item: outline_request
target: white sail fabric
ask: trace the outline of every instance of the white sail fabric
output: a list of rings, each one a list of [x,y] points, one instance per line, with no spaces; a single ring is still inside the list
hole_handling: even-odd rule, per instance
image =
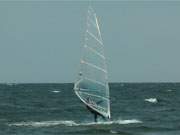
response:
[[[80,63],[80,69],[79,73],[78,78],[74,86],[74,88],[75,92],[80,99],[88,106],[92,109],[105,117],[111,118],[110,117],[110,105],[109,92],[109,88],[107,80],[108,79],[107,74],[106,61],[104,54],[104,45],[102,40],[98,22],[97,17],[94,11],[90,6],[89,8],[87,18],[87,28],[85,36],[85,44],[84,42],[82,53],[83,51],[82,57]]]

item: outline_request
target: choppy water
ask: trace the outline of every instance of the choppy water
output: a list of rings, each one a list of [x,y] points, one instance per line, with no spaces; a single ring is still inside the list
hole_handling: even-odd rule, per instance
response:
[[[85,107],[75,95],[72,89],[74,84],[0,84],[0,135],[109,135],[113,134],[124,135],[180,135],[180,83],[110,83],[111,105],[112,119],[111,121],[95,123],[93,121],[93,116],[87,111]]]

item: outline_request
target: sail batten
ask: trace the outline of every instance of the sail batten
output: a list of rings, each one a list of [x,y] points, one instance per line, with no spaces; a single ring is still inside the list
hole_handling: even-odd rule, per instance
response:
[[[106,84],[103,83],[99,81],[93,79],[87,78],[89,77],[84,77],[84,79],[86,79],[92,82],[96,83],[105,87],[106,87]]]
[[[89,21],[90,22],[86,23],[90,25],[90,23],[93,24],[94,27],[97,27],[96,23],[94,22],[93,21],[91,18],[87,17],[87,18]]]
[[[82,53],[82,57],[80,61],[80,70],[79,72],[77,81],[75,82],[74,89],[76,94],[85,105],[89,107],[93,110],[105,117],[110,118],[110,101],[108,81],[107,71],[106,60],[104,53],[104,46],[97,17],[96,13],[94,11],[91,7],[89,7],[87,19],[87,28],[85,36],[85,42],[83,46]]]
[[[88,61],[81,60],[82,65],[83,64],[87,64],[87,65],[102,71],[105,73],[106,73],[108,72],[104,69],[92,63],[86,62]]]
[[[97,92],[99,90],[89,89],[79,88],[79,91],[84,92]]]
[[[93,52],[99,56],[103,59],[105,59],[105,57],[94,49],[86,45],[84,45],[84,47],[89,49],[89,50]]]
[[[106,100],[110,100],[109,99],[108,97],[99,96],[94,94],[91,94],[87,92],[83,91],[79,91],[79,93],[81,93],[91,96],[95,97]]]
[[[100,45],[104,46],[103,45],[102,41],[100,41],[93,33],[92,34],[89,30],[85,31],[92,37],[100,43]],[[98,43],[98,45],[99,45],[99,44]]]

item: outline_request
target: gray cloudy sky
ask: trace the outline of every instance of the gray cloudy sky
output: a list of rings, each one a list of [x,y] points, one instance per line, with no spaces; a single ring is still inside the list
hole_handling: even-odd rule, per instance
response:
[[[76,77],[80,57],[81,47],[83,44],[87,10],[89,2],[76,1],[76,2],[71,1],[37,2],[17,2],[13,1],[5,2],[1,1],[0,4],[0,82],[73,82]],[[146,82],[173,81],[180,82],[180,76],[180,2],[121,2],[116,1],[112,2],[104,1],[99,1],[97,2],[92,2],[92,6],[95,10],[99,19],[101,31],[105,46],[109,75],[109,81],[118,82]]]

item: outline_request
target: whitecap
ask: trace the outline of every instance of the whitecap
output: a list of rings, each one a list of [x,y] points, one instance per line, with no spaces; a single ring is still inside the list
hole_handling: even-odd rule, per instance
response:
[[[55,90],[51,91],[54,93],[59,93],[61,91]]]
[[[142,121],[136,119],[132,119],[130,120],[121,120],[115,121],[115,123],[120,124],[129,124],[142,123]]]
[[[156,98],[147,98],[149,99],[145,99],[145,101],[153,103],[157,103],[158,102]]]
[[[169,89],[166,91],[171,92],[174,90]]]

